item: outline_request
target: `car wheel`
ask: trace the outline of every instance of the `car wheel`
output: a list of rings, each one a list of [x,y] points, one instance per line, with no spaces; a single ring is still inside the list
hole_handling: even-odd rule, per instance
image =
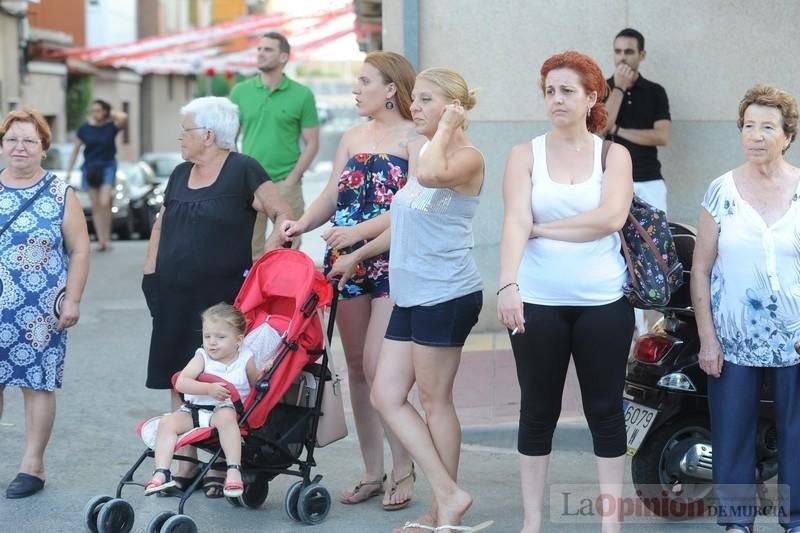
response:
[[[136,210],[136,230],[141,239],[149,239],[154,221],[155,221],[150,208],[146,205]]]
[[[132,236],[135,229],[135,223],[133,211],[129,210],[126,218],[118,222],[118,225],[115,229],[115,231],[119,240],[130,240]]]

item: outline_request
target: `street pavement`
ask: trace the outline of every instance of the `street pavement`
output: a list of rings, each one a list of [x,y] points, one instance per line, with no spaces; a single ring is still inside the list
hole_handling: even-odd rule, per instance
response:
[[[41,493],[27,499],[11,500],[0,497],[0,533],[83,532],[83,510],[88,499],[99,494],[113,495],[117,482],[144,449],[134,430],[142,420],[169,409],[167,393],[143,388],[151,322],[139,287],[146,242],[116,242],[111,253],[93,253],[89,283],[83,299],[81,321],[70,333],[63,390],[58,392],[58,414],[47,454],[47,485]],[[465,445],[461,455],[460,484],[476,498],[465,520],[468,525],[494,519],[493,532],[518,532],[523,525],[513,419],[518,409],[512,358],[502,335],[481,335],[470,341],[456,385],[455,398],[464,426]],[[317,473],[324,476],[322,483],[335,499],[328,518],[319,526],[307,526],[290,521],[283,509],[285,491],[295,478],[279,475],[270,485],[270,496],[259,510],[235,508],[223,500],[208,500],[200,493],[190,499],[185,509],[196,521],[201,532],[275,532],[316,531],[338,533],[385,533],[424,512],[431,493],[422,474],[417,481],[415,498],[408,509],[391,513],[383,511],[378,497],[358,506],[345,506],[335,501],[336,495],[359,479],[362,466],[353,430],[348,438],[317,451]],[[544,531],[556,533],[600,531],[598,517],[575,517],[578,494],[589,498],[597,491],[595,464],[589,434],[577,403],[568,392],[565,396],[565,417],[557,430],[549,480],[553,494]],[[24,446],[24,421],[21,393],[16,389],[5,390],[5,411],[0,422],[0,446],[6,459],[0,465],[0,487],[13,478]],[[162,510],[177,510],[177,498],[144,497],[140,488],[128,487],[122,494],[136,509],[135,532],[144,532],[150,518]],[[674,523],[651,519],[648,523],[626,524],[622,530],[648,533],[670,531],[698,532],[717,529],[709,523]],[[142,466],[136,479],[147,481],[153,465],[150,459]],[[339,351],[337,368],[346,370]],[[777,532],[778,528],[773,519],[766,524]],[[572,492],[568,505],[562,492]],[[634,491],[629,485],[624,491],[629,495]],[[313,245],[308,253],[316,255]]]

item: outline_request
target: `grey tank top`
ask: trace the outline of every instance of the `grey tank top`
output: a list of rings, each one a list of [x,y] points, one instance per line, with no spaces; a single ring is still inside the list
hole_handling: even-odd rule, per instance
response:
[[[389,269],[390,297],[395,304],[401,307],[424,305],[433,305],[454,299],[482,289],[482,281],[471,251],[474,245],[473,230],[473,220],[479,204],[479,196],[470,196],[445,188],[427,188],[420,184],[414,176],[409,176],[407,184],[393,197],[391,211],[391,249]]]

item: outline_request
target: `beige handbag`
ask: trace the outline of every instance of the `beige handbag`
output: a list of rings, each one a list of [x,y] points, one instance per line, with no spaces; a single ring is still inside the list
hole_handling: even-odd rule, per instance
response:
[[[331,381],[325,383],[321,404],[321,415],[319,419],[316,435],[316,447],[323,447],[346,437],[348,433],[344,411],[341,383],[341,377],[335,372],[334,360],[326,330],[323,313],[319,309],[319,316],[323,330],[324,344],[328,359],[328,365],[331,377]]]

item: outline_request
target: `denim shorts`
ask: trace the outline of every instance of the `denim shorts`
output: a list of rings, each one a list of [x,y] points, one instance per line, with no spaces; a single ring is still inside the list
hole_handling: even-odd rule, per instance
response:
[[[113,188],[115,184],[117,165],[116,159],[108,162],[96,163],[94,168],[99,169],[102,176],[102,182],[100,186],[108,185]],[[90,188],[88,176],[89,170],[85,163],[82,169],[82,186],[83,190],[87,190]]]
[[[421,345],[439,347],[461,347],[478,319],[482,306],[482,291],[477,291],[461,297],[438,304],[427,306],[399,307],[395,305],[392,312],[385,338],[391,340],[411,342]]]

